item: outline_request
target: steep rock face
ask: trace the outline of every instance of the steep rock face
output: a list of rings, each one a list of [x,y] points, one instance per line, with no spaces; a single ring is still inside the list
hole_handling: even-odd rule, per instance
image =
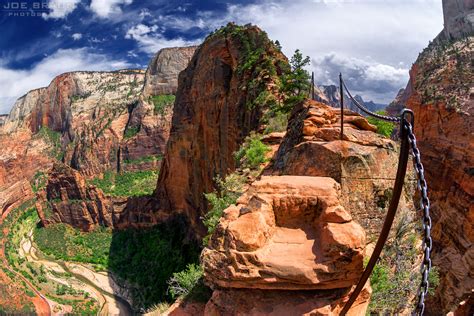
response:
[[[436,43],[430,45],[420,56],[410,71],[410,83],[413,88],[406,105],[415,112],[414,128],[424,165],[431,205],[433,248],[432,255],[433,263],[440,271],[440,284],[434,296],[427,305],[428,313],[447,312],[455,309],[459,302],[467,299],[474,287],[474,223],[474,185],[473,170],[474,152],[473,131],[474,101],[472,59],[474,38],[472,36],[448,45]]]
[[[3,190],[0,199],[0,220],[6,217],[10,211],[18,207],[23,203],[34,197],[30,184],[26,179],[22,181],[16,182],[12,185]]]
[[[223,176],[235,168],[234,153],[249,132],[258,129],[264,106],[260,104],[254,104],[254,100],[261,95],[275,96],[279,91],[274,78],[280,71],[280,63],[286,63],[286,59],[264,32],[253,26],[242,27],[230,25],[220,31],[208,37],[196,52],[187,68],[179,75],[179,85],[175,103],[171,132],[155,195],[159,200],[161,208],[166,211],[184,211],[189,218],[192,226],[198,233],[204,233],[199,218],[207,211],[207,204],[203,193],[214,190],[214,177]],[[250,86],[248,82],[253,82],[254,86]]]
[[[0,189],[1,195],[7,195],[6,190],[15,185],[20,185],[25,180],[31,180],[38,171],[51,167],[53,161],[50,157],[51,145],[42,138],[32,135],[30,131],[26,130],[22,130],[12,135],[0,135]],[[21,196],[16,198],[22,198]]]
[[[63,164],[56,163],[49,174],[45,191],[39,194],[39,199],[36,204],[37,210],[43,224],[48,225],[52,223],[67,223],[84,231],[88,231],[92,230],[99,225],[106,226],[112,226],[113,222],[112,218],[113,208],[112,203],[106,199],[101,191],[93,186],[88,186],[83,176],[77,171]]]
[[[390,199],[398,162],[398,150],[395,142],[375,133],[376,128],[368,123],[365,118],[356,113],[346,110],[344,116],[344,139],[340,141],[340,110],[314,101],[309,101],[295,108],[290,119],[287,134],[276,155],[273,166],[267,170],[266,174],[313,176],[331,177],[341,184],[342,195],[341,203],[346,209],[350,209],[352,215],[366,230],[369,237],[373,238],[379,233]],[[405,188],[405,193],[400,202],[400,212],[413,211],[413,204],[411,198],[413,191],[413,176],[409,175]]]
[[[444,33],[447,39],[458,39],[462,37],[467,35],[471,35],[474,31],[474,1],[470,0],[443,0],[442,3],[443,7],[444,29]]]
[[[186,68],[197,47],[198,46],[193,46],[189,47],[183,47],[165,48],[160,50],[151,61],[147,69],[145,76],[145,83],[143,91],[143,94],[145,98],[156,95],[167,94],[175,94],[178,86],[178,76],[180,72]]]
[[[5,121],[4,125],[2,128],[2,133],[11,133],[23,127],[25,128],[29,128],[27,117],[30,115],[33,109],[38,102],[40,97],[44,92],[47,88],[41,88],[32,90],[17,100]]]
[[[405,108],[408,95],[411,93],[411,86],[409,82],[407,86],[405,89],[400,89],[395,98],[391,103],[387,106],[386,111],[388,115],[395,116],[399,115],[403,108]]]

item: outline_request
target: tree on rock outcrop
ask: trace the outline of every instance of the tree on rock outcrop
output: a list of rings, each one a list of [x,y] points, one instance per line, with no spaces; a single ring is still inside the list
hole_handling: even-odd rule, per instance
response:
[[[279,110],[283,112],[290,112],[294,105],[304,100],[307,96],[310,86],[310,74],[303,68],[309,64],[310,60],[309,56],[304,57],[298,48],[290,60],[290,68],[285,75],[282,76],[282,91],[286,94],[286,98],[283,104]]]

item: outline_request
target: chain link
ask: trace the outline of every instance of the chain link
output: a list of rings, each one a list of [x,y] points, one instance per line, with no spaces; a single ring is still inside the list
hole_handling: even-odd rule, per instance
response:
[[[431,234],[432,222],[430,214],[430,202],[427,193],[427,185],[424,174],[424,168],[421,162],[420,152],[417,146],[416,139],[414,134],[412,125],[408,122],[404,120],[404,127],[406,130],[408,135],[408,139],[411,147],[415,170],[417,175],[417,187],[421,194],[420,203],[420,207],[423,212],[423,229],[424,233],[423,240],[423,260],[420,271],[422,278],[418,291],[418,300],[417,305],[413,314],[416,315],[423,315],[425,307],[425,299],[428,293],[429,285],[429,274],[432,264],[430,256],[432,247],[432,241]]]
[[[341,79],[342,84],[346,91],[349,97],[356,106],[364,112],[369,115],[379,119],[391,122],[400,122],[400,117],[388,116],[375,113],[366,108],[366,107],[358,102],[351,94],[342,78]]]

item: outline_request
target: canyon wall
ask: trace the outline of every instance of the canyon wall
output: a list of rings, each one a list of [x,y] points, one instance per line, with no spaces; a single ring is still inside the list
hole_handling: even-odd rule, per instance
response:
[[[207,210],[207,202],[203,194],[215,190],[215,178],[219,176],[223,177],[235,168],[235,160],[233,154],[239,147],[243,140],[251,131],[260,129],[262,113],[265,109],[265,103],[254,104],[254,100],[263,95],[269,98],[278,94],[278,87],[275,80],[278,73],[281,73],[281,65],[287,63],[286,58],[268,38],[266,34],[256,27],[244,27],[229,25],[214,34],[210,35],[198,49],[187,67],[179,76],[179,83],[173,116],[171,132],[155,195],[159,201],[161,209],[172,212],[184,212],[190,219],[193,229],[200,234],[204,233],[200,218]]]
[[[440,272],[440,284],[427,306],[428,313],[447,312],[455,310],[458,304],[471,296],[471,304],[474,285],[474,227],[474,175],[473,171],[474,149],[473,127],[474,103],[472,57],[474,46],[474,37],[470,36],[451,43],[443,42],[433,43],[424,50],[410,71],[410,84],[412,88],[408,96],[407,106],[415,112],[415,130],[424,165],[431,207],[433,246],[432,254],[433,264]],[[474,312],[472,305],[470,312]]]
[[[444,28],[443,33],[447,39],[458,39],[474,33],[474,0],[443,0],[442,3],[443,8]]]

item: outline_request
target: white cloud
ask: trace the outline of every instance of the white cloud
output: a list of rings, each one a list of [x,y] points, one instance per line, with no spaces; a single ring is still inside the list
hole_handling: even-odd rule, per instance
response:
[[[74,11],[81,0],[50,0],[48,3],[48,8],[51,9],[51,12],[47,14],[45,13],[41,16],[45,19],[53,18],[54,19],[59,19],[64,18],[69,14]]]
[[[158,27],[156,25],[148,26],[143,24],[139,24],[130,28],[127,32],[125,36],[126,39],[132,39],[138,42],[139,50],[149,54],[154,54],[163,48],[168,47],[173,47],[188,46],[192,45],[196,43],[196,41],[187,41],[180,37],[175,38],[171,39],[167,39],[161,34],[157,32]]]
[[[418,54],[443,28],[442,2],[438,0],[282,0],[262,1],[255,4],[245,5],[229,4],[225,16],[217,16],[211,11],[202,12],[194,19],[183,18],[179,19],[170,17],[164,18],[159,22],[169,27],[182,31],[198,26],[211,31],[230,22],[241,24],[251,23],[257,25],[267,32],[270,38],[280,42],[286,55],[291,56],[296,49],[300,49],[302,53],[317,61],[324,60],[325,56],[334,55],[337,61],[345,59],[349,56],[364,63],[372,65],[363,73],[367,76],[379,76],[380,80],[387,81],[385,96],[380,101],[387,102],[396,95],[397,89],[405,86],[409,67],[415,61]],[[381,97],[380,93],[376,95],[368,91],[368,97]],[[400,86],[396,88],[394,82],[399,82]],[[363,90],[362,96],[366,97]],[[336,80],[337,76],[331,79]]]
[[[405,86],[408,78],[408,68],[397,67],[368,60],[334,54],[330,54],[321,58],[313,59],[312,64],[312,68],[315,73],[315,81],[320,84],[324,85],[333,84],[338,84],[337,79],[340,72],[342,72],[349,89],[356,94],[362,94],[366,100],[372,99],[386,101],[393,99],[393,92]]]
[[[71,37],[76,41],[81,39],[83,36],[81,33],[73,33]]]
[[[102,18],[106,18],[112,15],[116,15],[122,13],[122,11],[120,7],[120,5],[126,5],[130,4],[134,1],[132,0],[92,0],[90,7],[91,10],[98,16]]]
[[[11,108],[17,98],[23,95],[30,90],[45,86],[49,84],[55,76],[65,72],[83,70],[113,70],[127,68],[133,66],[122,60],[111,60],[108,56],[91,52],[84,47],[79,49],[61,49],[37,63],[32,69],[26,70],[18,70],[10,69],[4,66],[0,66],[0,86],[2,86],[0,93],[0,113],[7,113]],[[0,65],[2,64],[0,59]]]

